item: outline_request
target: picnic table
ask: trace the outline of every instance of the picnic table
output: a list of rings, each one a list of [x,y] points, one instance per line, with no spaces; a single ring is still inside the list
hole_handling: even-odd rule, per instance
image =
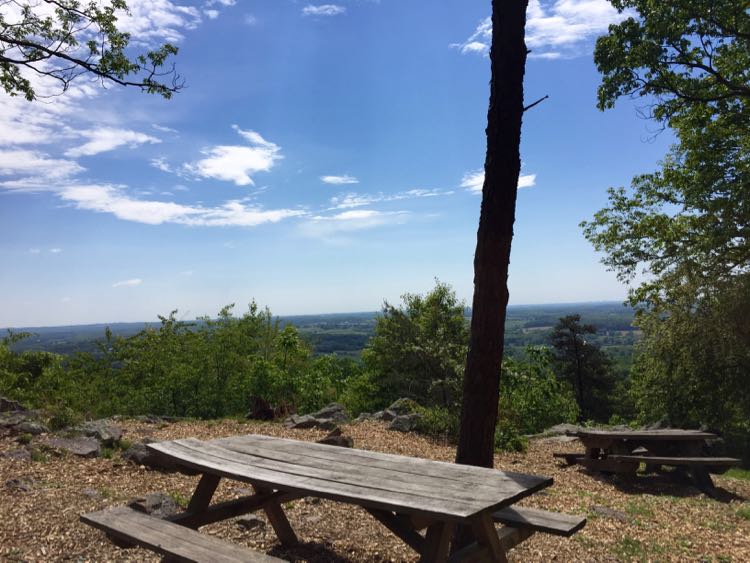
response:
[[[706,440],[717,438],[715,434],[696,430],[674,429],[659,429],[657,430],[581,430],[571,433],[579,438],[585,448],[585,453],[557,453],[553,455],[566,459],[570,463],[579,463],[592,470],[610,473],[635,474],[641,463],[645,463],[647,472],[661,471],[663,465],[677,468],[681,472],[687,472],[700,490],[713,495],[714,485],[709,473],[723,473],[731,466],[739,464],[740,460],[727,457],[713,457],[705,455]]]
[[[553,484],[551,478],[462,465],[257,435],[246,435],[205,441],[186,439],[153,443],[146,446],[185,470],[202,475],[185,512],[164,521],[123,507],[82,515],[82,521],[106,531],[113,539],[139,544],[182,561],[266,561],[278,560],[200,533],[197,527],[263,509],[281,544],[296,544],[297,537],[284,511],[283,503],[302,497],[317,497],[360,506],[418,553],[421,561],[455,561],[474,560],[507,561],[505,553],[537,531],[566,536],[573,534],[585,524],[585,518],[513,506],[518,501]],[[222,477],[250,483],[256,494],[234,500],[210,503]],[[457,525],[469,525],[477,542],[451,554],[449,548]],[[496,521],[505,525],[498,530],[495,526]]]

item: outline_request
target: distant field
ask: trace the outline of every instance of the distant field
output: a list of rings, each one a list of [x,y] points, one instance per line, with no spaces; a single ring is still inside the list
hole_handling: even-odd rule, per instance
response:
[[[634,343],[639,339],[640,333],[632,327],[633,311],[619,303],[601,303],[560,304],[515,306],[509,307],[506,319],[506,352],[513,355],[519,354],[525,346],[547,344],[553,327],[560,317],[571,314],[580,314],[584,323],[590,323],[597,327],[597,333],[591,340],[606,349],[619,362],[628,363]],[[357,359],[374,331],[377,312],[288,316],[278,318],[284,324],[290,323],[296,326],[318,354],[333,354]],[[43,350],[63,354],[70,354],[80,351],[97,352],[96,342],[102,339],[107,326],[117,336],[131,336],[146,328],[158,328],[159,322],[141,322],[86,325],[62,327],[32,327],[13,330],[32,332],[33,336],[14,345],[15,350]]]

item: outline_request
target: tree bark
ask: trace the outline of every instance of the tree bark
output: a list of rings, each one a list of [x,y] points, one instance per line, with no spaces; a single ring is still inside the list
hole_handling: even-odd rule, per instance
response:
[[[504,347],[504,325],[509,294],[507,284],[520,164],[520,147],[523,106],[523,82],[527,52],[524,40],[527,0],[492,0],[491,88],[488,115],[485,174],[474,264],[474,293],[472,311],[470,343],[464,380],[459,440],[456,463],[493,467],[494,435],[497,417],[501,365]]]

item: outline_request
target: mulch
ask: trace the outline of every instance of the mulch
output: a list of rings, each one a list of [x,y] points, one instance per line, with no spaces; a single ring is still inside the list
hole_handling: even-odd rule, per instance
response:
[[[577,451],[581,444],[534,439],[525,453],[496,454],[495,465],[499,469],[553,476],[554,486],[523,501],[524,505],[588,516],[587,527],[570,539],[536,534],[510,553],[510,561],[750,561],[750,522],[737,511],[750,508],[750,481],[714,476],[721,493],[718,500],[708,498],[687,483],[677,483],[660,476],[640,476],[630,480],[592,476],[578,466],[567,466],[552,458],[553,451]],[[190,499],[198,477],[155,471],[126,462],[116,454],[110,459],[87,459],[65,456],[33,461],[0,457],[0,561],[159,561],[158,556],[142,549],[118,549],[100,532],[78,522],[79,514],[121,504],[150,492],[164,492],[178,500]],[[417,555],[362,509],[332,502],[303,499],[288,504],[286,512],[302,543],[292,549],[281,548],[269,524],[246,529],[232,520],[204,527],[202,531],[288,560],[317,562],[416,561]],[[228,420],[217,422],[148,423],[136,421],[121,421],[127,440],[195,438],[206,439],[239,434],[254,433],[305,440],[318,440],[326,433],[313,430],[289,430],[278,424]],[[456,450],[449,444],[417,435],[388,431],[381,422],[367,422],[342,427],[359,448],[452,462]],[[216,495],[222,501],[248,494],[247,485],[224,480]],[[11,436],[0,437],[0,454],[20,447]]]

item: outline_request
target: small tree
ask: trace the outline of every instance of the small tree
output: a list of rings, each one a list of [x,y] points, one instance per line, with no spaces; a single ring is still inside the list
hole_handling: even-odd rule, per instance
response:
[[[125,0],[111,0],[107,2],[72,0],[27,0],[23,1],[3,2],[0,6],[0,82],[6,93],[12,96],[21,95],[32,102],[37,96],[31,80],[24,71],[32,75],[57,81],[64,92],[77,77],[87,74],[97,77],[104,83],[112,82],[124,86],[134,86],[148,93],[155,93],[168,98],[184,86],[173,66],[167,66],[168,57],[177,54],[177,48],[169,43],[132,57],[128,53],[131,35],[118,29],[118,13],[128,12]]]
[[[559,377],[567,381],[573,386],[580,411],[580,420],[592,420],[607,421],[611,414],[611,395],[615,383],[610,359],[597,345],[586,340],[586,335],[596,334],[596,329],[592,324],[580,324],[581,316],[576,314],[560,318],[551,335],[551,340],[556,352],[556,364]]]

